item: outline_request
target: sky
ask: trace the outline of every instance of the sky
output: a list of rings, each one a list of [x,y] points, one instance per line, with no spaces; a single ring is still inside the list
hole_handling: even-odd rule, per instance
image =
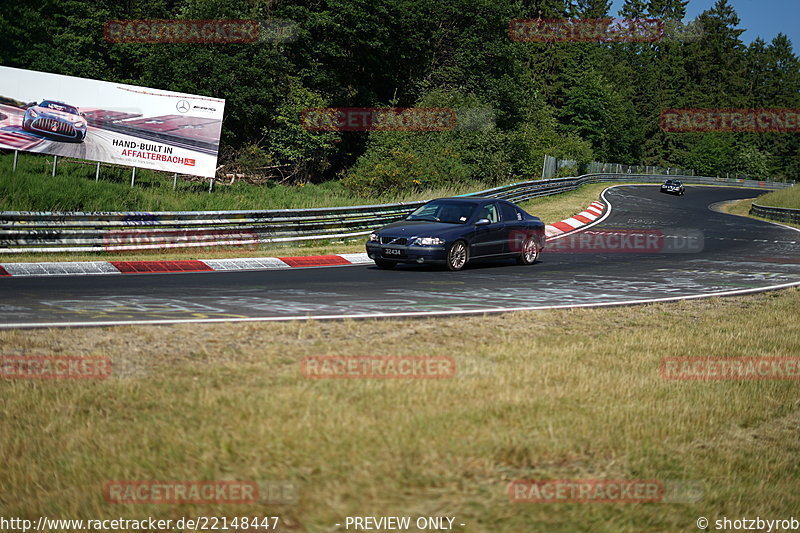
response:
[[[729,0],[729,4],[733,7],[741,20],[739,29],[746,29],[741,38],[746,45],[759,36],[768,43],[779,33],[785,33],[792,42],[795,54],[800,54],[800,0]],[[716,0],[690,0],[687,9],[687,19],[693,19],[699,14],[713,6]],[[624,3],[624,0],[613,0],[612,14],[616,15]]]

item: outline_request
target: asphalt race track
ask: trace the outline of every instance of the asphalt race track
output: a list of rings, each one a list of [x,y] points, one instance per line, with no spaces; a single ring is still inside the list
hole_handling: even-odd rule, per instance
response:
[[[589,230],[659,230],[665,233],[701,235],[702,248],[683,253],[596,253],[544,252],[536,265],[519,267],[513,261],[471,265],[457,273],[426,267],[408,266],[386,271],[367,265],[262,271],[123,275],[0,279],[0,327],[66,326],[197,321],[253,320],[443,314],[567,306],[612,305],[658,299],[671,299],[748,292],[800,283],[800,230],[712,211],[709,206],[717,202],[758,196],[763,190],[689,186],[683,198],[658,193],[658,186],[617,186],[606,191],[604,197],[611,206],[610,214]]]

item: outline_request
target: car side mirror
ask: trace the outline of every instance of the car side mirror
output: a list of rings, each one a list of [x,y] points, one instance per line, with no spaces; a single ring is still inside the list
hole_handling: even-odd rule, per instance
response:
[[[474,224],[477,226],[482,226],[491,224],[491,222],[489,219],[485,218],[481,218]]]

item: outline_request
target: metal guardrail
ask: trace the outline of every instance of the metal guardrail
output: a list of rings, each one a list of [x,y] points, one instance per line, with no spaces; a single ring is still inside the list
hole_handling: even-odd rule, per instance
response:
[[[327,208],[273,210],[166,212],[0,212],[0,253],[125,251],[170,248],[224,246],[235,247],[277,242],[296,242],[310,240],[354,238],[368,234],[371,230],[402,218],[425,202],[418,202]],[[606,173],[554,179],[527,181],[468,194],[462,196],[483,196],[519,202],[573,190],[587,183],[629,181],[658,183],[668,178],[678,178],[689,184],[721,185],[775,189],[791,186],[787,183],[691,176],[627,174],[611,174]]]
[[[796,223],[800,223],[800,209],[784,208],[765,206],[753,203],[749,212],[749,214],[776,221]]]

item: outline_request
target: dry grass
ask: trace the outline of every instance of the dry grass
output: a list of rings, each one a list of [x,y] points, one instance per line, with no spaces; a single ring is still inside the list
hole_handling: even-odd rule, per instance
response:
[[[348,515],[449,515],[468,526],[455,531],[486,532],[556,531],[689,531],[698,516],[787,518],[797,511],[800,443],[800,392],[795,381],[679,382],[662,380],[658,369],[662,357],[705,356],[800,356],[800,289],[751,296],[600,310],[563,310],[435,320],[263,323],[51,330],[0,331],[3,355],[91,355],[112,357],[116,376],[101,382],[0,381],[0,453],[5,461],[0,473],[0,516],[81,518],[210,515],[281,514],[296,531],[331,531]],[[299,485],[300,501],[295,505],[146,506],[109,505],[102,499],[103,482],[116,479],[196,479],[291,480]],[[699,503],[599,504],[511,504],[505,492],[508,481],[519,478],[552,479],[595,478],[681,480],[698,483],[705,493]],[[456,357],[457,376],[446,380],[307,380],[300,375],[299,360],[308,355],[435,355]]]

